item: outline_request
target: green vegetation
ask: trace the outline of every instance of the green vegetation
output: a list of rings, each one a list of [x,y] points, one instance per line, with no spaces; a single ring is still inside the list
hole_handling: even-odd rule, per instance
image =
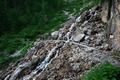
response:
[[[80,10],[78,9],[83,8],[84,11],[84,9],[89,8],[95,4],[96,4],[96,2],[92,0],[87,0],[83,1],[75,0],[71,3],[67,2],[66,3],[61,0],[51,0],[53,1],[45,0],[32,0],[26,1],[22,0],[18,0],[14,2],[13,0],[11,1],[5,0],[0,2],[1,3],[0,8],[2,8],[3,11],[1,11],[0,16],[1,19],[0,20],[1,27],[0,30],[0,50],[1,54],[3,52],[11,54],[17,49],[19,49],[27,44],[28,41],[35,40],[36,36],[39,34],[43,34],[49,32],[53,29],[57,29],[58,28],[60,23],[64,22],[67,18],[69,16],[65,16],[63,12],[62,11],[64,10],[69,12],[73,12],[75,9],[77,13]],[[90,2],[92,3],[88,6],[85,6]],[[7,5],[8,4],[10,5]]]
[[[108,63],[104,64],[102,64],[94,68],[89,72],[86,74],[85,75],[83,79],[81,80],[120,80],[120,75],[119,77],[120,73],[120,68],[112,65]]]
[[[88,9],[97,4],[101,1],[99,0],[74,0],[71,2],[70,2],[66,0],[68,2],[64,2],[64,0],[15,0],[1,0],[0,3],[0,41],[0,66],[8,61],[8,60],[15,61],[15,59],[19,59],[17,58],[13,58],[9,57],[9,55],[13,54],[16,51],[21,49],[22,48],[27,46],[35,40],[38,36],[38,35],[42,35],[45,33],[49,33],[53,30],[55,30],[59,29],[61,23],[65,22],[67,20],[68,16],[66,16],[63,12],[63,10],[68,12],[70,13],[74,13],[75,14],[81,11]],[[28,47],[23,50],[24,54],[26,52]],[[89,5],[87,4],[90,3]],[[12,60],[10,59],[14,59]]]
[[[5,56],[0,56],[0,69],[3,69],[9,66],[7,65],[11,62],[15,62],[20,61],[18,60],[22,57],[21,56],[12,58],[13,57]]]
[[[24,55],[27,53],[27,50],[29,48],[32,47],[33,44],[33,42],[30,43],[27,45],[20,50],[19,50],[21,54],[19,56],[15,56],[15,57],[9,56],[7,53],[6,55],[0,55],[0,69],[4,69],[9,66],[8,65],[9,63],[13,62],[13,63],[16,63],[19,62],[20,58],[24,57]],[[7,66],[6,66],[7,65]]]

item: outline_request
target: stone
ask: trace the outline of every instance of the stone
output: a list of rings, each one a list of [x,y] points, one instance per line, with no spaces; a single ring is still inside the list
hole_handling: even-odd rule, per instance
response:
[[[80,22],[81,18],[81,16],[79,16],[76,20],[76,22]]]
[[[37,57],[38,56],[34,55],[32,56],[32,60],[36,59]]]
[[[83,33],[86,35],[88,30],[85,26],[83,29]]]
[[[36,40],[34,43],[34,46],[38,44],[38,42]]]
[[[62,80],[72,80],[70,79],[65,79],[65,78]]]
[[[113,38],[115,37],[112,35],[110,35],[111,40]]]
[[[99,34],[98,33],[98,29],[94,29],[91,31],[91,35]]]
[[[88,30],[87,33],[89,35],[91,35],[92,31],[93,30]]]
[[[104,45],[102,45],[102,47],[101,45],[99,49],[103,50],[104,49]]]
[[[78,34],[78,35],[74,37],[74,41],[78,42],[83,40],[85,36],[85,34]]]
[[[79,69],[80,69],[80,63],[72,63],[71,65],[74,71],[75,69],[75,71]]]
[[[94,48],[87,48],[84,50],[88,53],[95,51],[94,50]]]
[[[52,38],[53,37],[57,37],[59,35],[59,31],[55,31],[51,33]]]
[[[101,39],[97,39],[96,42],[96,46],[100,46],[102,44],[102,40]]]
[[[45,46],[46,45],[42,42],[38,42],[35,47],[37,49],[39,49]]]
[[[87,21],[85,21],[81,26],[83,27],[84,26],[89,22]]]
[[[86,35],[85,40],[88,40],[89,38],[89,36],[87,36]]]
[[[18,51],[17,51],[13,54],[9,57],[16,57],[21,55],[22,49]]]
[[[107,44],[106,43],[104,47],[107,48],[110,46]]]
[[[112,49],[110,47],[109,44],[105,44],[104,47],[104,49],[108,51]]]

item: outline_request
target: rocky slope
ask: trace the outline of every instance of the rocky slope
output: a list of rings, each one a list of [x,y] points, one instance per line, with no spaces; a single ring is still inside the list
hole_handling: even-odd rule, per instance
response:
[[[111,57],[111,53],[112,49],[109,47],[105,34],[106,34],[105,30],[105,26],[102,21],[101,18],[100,13],[101,15],[101,6],[100,8],[99,6],[84,12],[79,15],[79,16],[71,18],[68,22],[65,23],[62,28],[59,29],[59,30],[52,33],[51,34],[51,39],[46,40],[38,39],[37,40],[34,44],[34,47],[30,49],[25,57],[21,60],[17,66],[13,66],[12,68],[8,68],[6,72],[1,72],[1,79],[8,80],[80,80],[82,75],[87,71],[91,69],[94,66],[100,63],[107,62],[109,62],[113,64],[119,64],[118,62]]]

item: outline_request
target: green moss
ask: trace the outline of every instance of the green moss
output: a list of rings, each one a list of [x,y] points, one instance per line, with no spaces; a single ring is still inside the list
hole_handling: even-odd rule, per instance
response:
[[[86,73],[83,78],[82,80],[119,80],[120,79],[119,74],[120,76],[120,68],[112,65],[108,63],[104,64],[102,64],[96,67],[91,70],[89,71],[91,72]]]

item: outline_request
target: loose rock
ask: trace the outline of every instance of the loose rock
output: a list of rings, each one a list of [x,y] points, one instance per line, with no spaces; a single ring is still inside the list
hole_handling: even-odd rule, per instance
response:
[[[54,37],[58,37],[59,33],[58,31],[55,31],[51,33],[51,36]]]
[[[83,40],[85,36],[85,34],[78,34],[78,35],[74,37],[74,41],[79,42],[79,41],[83,41]]]

